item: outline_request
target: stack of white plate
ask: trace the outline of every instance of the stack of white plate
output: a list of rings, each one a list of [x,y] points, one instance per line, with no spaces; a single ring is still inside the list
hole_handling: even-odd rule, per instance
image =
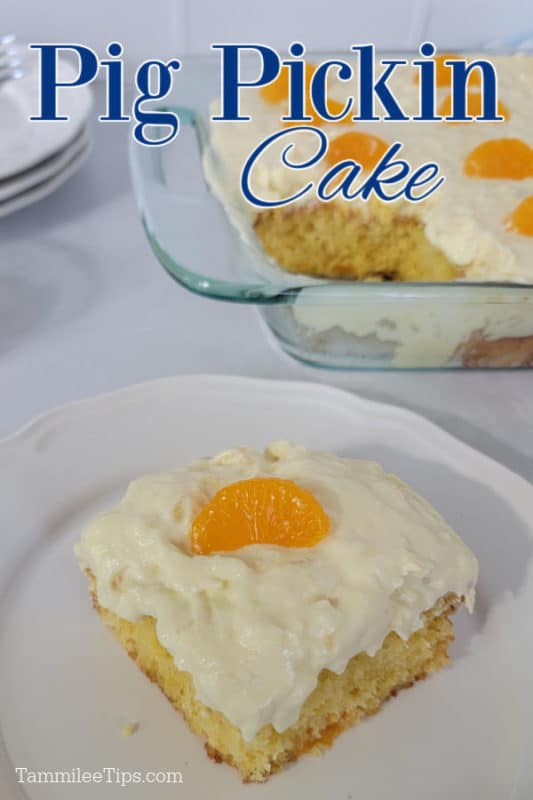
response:
[[[91,93],[88,87],[58,89],[58,113],[69,117],[69,121],[32,121],[28,118],[39,114],[40,93],[39,78],[36,60],[28,59],[26,71],[23,77],[0,84],[0,217],[24,207],[48,195],[57,188],[76,171],[87,156],[89,150],[88,117],[91,106]],[[76,70],[65,61],[61,61],[58,70],[61,81],[75,80]]]

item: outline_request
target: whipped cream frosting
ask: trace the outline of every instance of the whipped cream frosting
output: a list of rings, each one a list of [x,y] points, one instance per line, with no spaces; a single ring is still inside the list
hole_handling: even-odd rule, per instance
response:
[[[492,280],[533,284],[532,239],[505,229],[503,220],[527,196],[533,194],[533,178],[518,180],[474,179],[463,175],[463,161],[471,150],[487,139],[506,137],[519,138],[533,145],[533,57],[522,55],[491,57],[498,75],[499,97],[509,109],[510,120],[494,123],[447,124],[440,122],[358,122],[355,127],[351,124],[322,125],[329,138],[353,129],[377,135],[389,143],[399,141],[403,143],[402,155],[414,166],[431,161],[437,161],[447,181],[425,202],[410,204],[400,201],[402,213],[417,217],[423,222],[428,240],[443,251],[468,280]],[[253,217],[261,212],[246,201],[241,194],[239,184],[242,167],[249,155],[262,140],[282,126],[283,106],[265,103],[257,90],[244,90],[242,94],[242,111],[253,118],[248,122],[211,122],[211,151],[205,151],[204,170],[208,182],[236,222],[240,213]],[[321,163],[308,169],[290,170],[280,164],[280,152],[287,144],[286,139],[264,155],[253,173],[251,184],[256,194],[270,201],[288,197],[310,180],[317,181],[326,169]],[[417,113],[419,98],[412,68],[403,68],[396,71],[389,82],[400,103],[409,115]],[[295,138],[294,161],[309,156],[317,149],[316,138],[311,134],[299,133]],[[332,79],[328,85],[329,97],[343,102],[357,82],[355,78],[346,85]],[[437,106],[449,92],[448,88],[437,89]],[[210,112],[219,111],[219,102],[215,101]],[[319,202],[306,197],[301,202]]]
[[[485,342],[507,337],[519,338],[533,335],[533,299],[528,288],[515,287],[514,303],[505,302],[500,289],[493,289],[483,303],[474,303],[473,299],[432,306],[431,302],[424,303],[404,297],[401,302],[384,307],[383,302],[360,302],[355,305],[335,303],[334,290],[323,286],[320,305],[309,303],[303,294],[296,298],[292,309],[295,320],[307,331],[317,332],[324,331],[333,338],[336,330],[362,338],[369,336],[394,348],[390,363],[396,367],[430,367],[452,363],[462,345],[474,334],[482,335]],[[333,297],[328,305],[328,295]]]
[[[432,507],[397,478],[374,463],[315,452],[280,441],[260,453],[247,449],[234,449],[168,473],[146,476],[132,482],[117,508],[99,515],[88,525],[75,549],[81,567],[94,573],[99,604],[133,622],[148,614],[154,618],[159,640],[171,654],[178,669],[190,672],[197,696],[206,705],[223,713],[248,741],[268,722],[279,732],[294,724],[322,669],[341,674],[350,658],[361,651],[374,655],[391,630],[405,639],[423,624],[421,614],[449,591],[463,598],[468,609],[473,610],[477,567],[475,556]],[[219,554],[192,555],[188,535],[195,515],[220,488],[233,482],[257,476],[273,476],[292,480],[313,493],[331,519],[330,533],[313,548],[293,548],[258,544]]]

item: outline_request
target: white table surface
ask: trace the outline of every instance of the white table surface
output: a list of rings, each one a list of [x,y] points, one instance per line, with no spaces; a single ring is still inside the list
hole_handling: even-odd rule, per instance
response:
[[[129,180],[126,149],[129,132],[126,125],[94,124],[94,148],[85,166],[51,197],[0,221],[0,436],[10,434],[33,417],[59,404],[153,378],[181,373],[212,372],[273,378],[311,380],[333,384],[371,398],[402,405],[422,413],[452,433],[526,477],[533,480],[533,370],[406,373],[341,373],[315,369],[295,363],[272,344],[254,308],[217,302],[196,297],[174,284],[158,265],[147,244],[137,214]]]

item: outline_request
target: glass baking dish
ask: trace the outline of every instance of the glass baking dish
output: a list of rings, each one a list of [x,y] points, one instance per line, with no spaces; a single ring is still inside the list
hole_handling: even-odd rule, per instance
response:
[[[216,300],[256,305],[280,346],[291,356],[315,366],[340,369],[469,368],[516,368],[533,366],[533,286],[504,283],[430,283],[329,281],[291,274],[277,267],[262,249],[246,216],[236,208],[225,209],[207,186],[203,176],[202,158],[215,159],[209,144],[208,105],[219,93],[219,61],[211,57],[190,57],[186,62],[169,103],[181,119],[181,132],[168,146],[147,148],[131,140],[130,157],[133,184],[146,235],[159,262],[177,283],[194,293]]]

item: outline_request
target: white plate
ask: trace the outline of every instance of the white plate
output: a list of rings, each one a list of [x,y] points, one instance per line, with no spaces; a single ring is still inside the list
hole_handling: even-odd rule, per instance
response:
[[[527,482],[414,414],[319,385],[214,377],[186,376],[150,383],[55,410],[0,445],[0,598],[0,708],[6,758],[0,768],[0,798],[10,800],[18,796],[9,763],[32,770],[181,770],[183,785],[130,786],[126,793],[116,784],[23,784],[27,799],[43,800],[181,798],[189,800],[254,798],[359,800],[531,800],[533,787],[532,618],[533,608],[533,489]],[[166,469],[237,444],[260,446],[279,436],[346,455],[376,458],[408,481],[431,500],[476,552],[480,562],[478,603],[474,615],[458,614],[453,666],[387,704],[378,715],[341,736],[324,758],[305,757],[263,786],[244,786],[231,768],[209,761],[201,744],[154,686],[145,679],[90,608],[86,584],[71,551],[87,518],[118,500],[130,479],[143,473]],[[123,739],[120,726],[132,720],[141,724],[136,735]]]
[[[40,200],[52,193],[57,189],[80,168],[90,152],[90,142],[88,137],[81,137],[80,142],[75,142],[77,146],[70,151],[61,168],[53,172],[51,176],[10,197],[0,203],[0,218],[8,215]]]
[[[45,159],[35,166],[10,178],[0,181],[0,203],[4,203],[17,195],[42,183],[61,173],[78,154],[86,148],[89,143],[89,133],[85,126],[64,148]]]
[[[29,51],[28,56],[28,73],[23,78],[0,84],[0,180],[11,177],[22,171],[26,170],[65,147],[73,139],[86,122],[91,107],[92,97],[90,89],[86,86],[58,89],[58,113],[69,117],[69,121],[31,121],[29,117],[39,114],[39,80],[37,51]],[[74,67],[63,59],[58,59],[58,76],[61,81],[71,81],[77,76]]]

